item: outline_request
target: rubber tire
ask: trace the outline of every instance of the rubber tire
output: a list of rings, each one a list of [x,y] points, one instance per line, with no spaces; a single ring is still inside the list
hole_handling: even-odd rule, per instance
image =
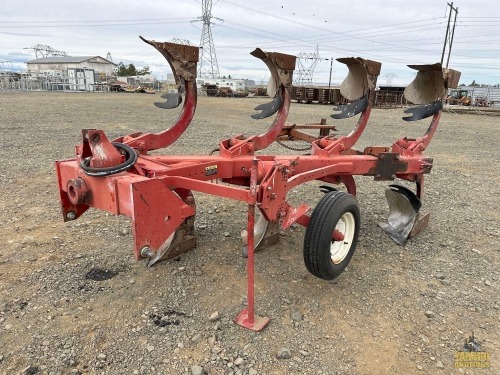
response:
[[[360,222],[360,213],[357,201],[351,194],[339,191],[333,191],[326,194],[318,203],[313,212],[305,234],[303,250],[304,260],[306,267],[310,273],[319,278],[326,280],[332,280],[338,277],[343,271],[351,260],[356,247],[359,234]],[[331,260],[330,249],[332,241],[332,233],[340,219],[346,212],[350,212],[354,218],[355,228],[352,243],[344,259],[339,264],[334,264]]]

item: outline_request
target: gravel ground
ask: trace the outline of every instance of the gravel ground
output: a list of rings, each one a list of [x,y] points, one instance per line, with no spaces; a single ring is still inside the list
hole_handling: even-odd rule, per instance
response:
[[[426,154],[434,158],[434,169],[427,179],[424,208],[431,212],[430,227],[403,247],[396,246],[376,224],[388,216],[384,195],[385,184],[362,177],[357,178],[362,221],[359,245],[347,270],[334,283],[317,279],[308,273],[301,257],[304,228],[295,227],[282,234],[280,243],[256,255],[256,313],[270,317],[272,322],[259,334],[234,325],[233,320],[246,301],[245,262],[241,255],[240,231],[245,227],[245,206],[237,202],[196,194],[198,248],[174,261],[163,262],[150,269],[132,259],[132,238],[129,220],[91,209],[75,222],[62,223],[53,161],[74,156],[74,145],[80,142],[80,128],[101,128],[111,137],[138,131],[160,131],[175,119],[178,110],[166,111],[152,107],[158,95],[114,94],[4,93],[0,95],[0,189],[1,244],[0,253],[0,374],[9,374],[348,374],[500,374],[500,275],[499,266],[500,252],[500,162],[498,117],[444,113],[437,132]],[[270,122],[250,120],[253,108],[265,99],[200,98],[196,117],[187,132],[167,152],[178,154],[207,154],[220,140],[243,132],[249,135],[262,132]],[[422,135],[429,122],[410,124],[401,121],[402,109],[376,110],[357,148],[372,145],[389,145],[399,137]],[[491,356],[490,369],[454,369],[454,356],[471,333]],[[331,106],[292,104],[289,122],[317,122],[331,113]],[[292,201],[304,201],[312,205],[322,196],[315,182],[292,191]],[[342,133],[350,131],[352,119],[335,124]],[[292,152],[277,145],[265,151],[272,154]]]

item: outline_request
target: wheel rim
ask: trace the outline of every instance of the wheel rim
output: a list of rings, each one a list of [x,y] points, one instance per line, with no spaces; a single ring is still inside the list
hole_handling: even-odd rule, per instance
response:
[[[342,216],[337,223],[334,229],[338,231],[345,237],[342,241],[336,241],[332,240],[330,247],[330,254],[332,263],[337,264],[341,263],[345,258],[349,252],[354,238],[355,230],[356,225],[354,215],[350,212],[345,212]]]

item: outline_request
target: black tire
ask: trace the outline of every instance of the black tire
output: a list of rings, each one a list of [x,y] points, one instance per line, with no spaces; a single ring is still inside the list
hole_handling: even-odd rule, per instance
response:
[[[310,273],[319,278],[327,280],[332,280],[338,277],[347,266],[353,255],[358,239],[360,223],[360,211],[355,197],[348,193],[337,191],[333,191],[326,194],[318,203],[313,212],[305,234],[303,252],[305,265]],[[340,227],[343,227],[346,237],[344,241],[332,241],[332,234],[338,223]],[[336,248],[340,250],[332,257],[331,251]]]

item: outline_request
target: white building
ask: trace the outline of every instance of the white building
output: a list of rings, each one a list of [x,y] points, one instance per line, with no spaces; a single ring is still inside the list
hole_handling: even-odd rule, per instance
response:
[[[208,78],[197,78],[196,80],[198,88],[204,85],[215,85],[220,88],[224,87],[228,87],[234,92],[238,92],[245,91],[246,85],[245,79],[226,79],[220,78],[216,79]]]
[[[45,57],[32,60],[27,62],[28,72],[31,76],[44,78],[44,87],[49,90],[91,91],[95,91],[107,77],[113,75],[116,64],[99,56],[70,56]]]
[[[135,86],[141,86],[154,88],[157,81],[156,80],[151,74],[145,74],[147,75],[127,76],[120,76],[116,77],[117,80],[123,82],[127,82],[128,85]]]
[[[67,57],[45,57],[32,60],[27,62],[28,71],[59,71],[66,75],[68,69],[79,69],[92,70],[96,73],[103,74],[108,76],[113,75],[116,64],[106,59],[99,56],[69,56]]]

